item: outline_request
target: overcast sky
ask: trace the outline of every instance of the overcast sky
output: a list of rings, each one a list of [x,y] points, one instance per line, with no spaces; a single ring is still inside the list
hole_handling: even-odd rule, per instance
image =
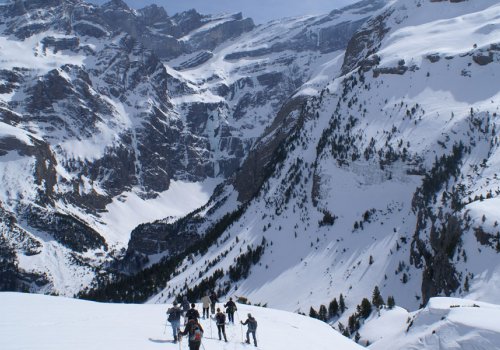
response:
[[[205,14],[216,14],[226,12],[242,12],[245,17],[252,17],[256,23],[262,23],[271,19],[310,14],[318,14],[327,13],[334,9],[356,2],[358,0],[124,0],[132,7],[137,8],[141,8],[151,3],[155,3],[164,7],[171,16],[178,12],[194,8],[199,12]],[[86,0],[91,2],[101,4],[108,0]]]

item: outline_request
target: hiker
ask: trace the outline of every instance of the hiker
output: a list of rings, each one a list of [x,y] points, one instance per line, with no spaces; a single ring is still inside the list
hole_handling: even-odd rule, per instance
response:
[[[224,306],[228,315],[229,322],[233,323],[234,325],[234,314],[237,309],[236,305],[231,297],[230,299]]]
[[[246,321],[244,322],[240,321],[242,325],[248,325],[246,336],[246,344],[250,344],[249,334],[251,333],[253,337],[254,343],[254,344],[257,348],[256,332],[257,326],[257,321],[252,316],[249,312],[248,317]]]
[[[216,291],[212,291],[211,296],[210,294],[211,308],[211,314],[215,314],[215,309],[217,301],[218,303],[218,298],[216,293],[214,292]]]
[[[201,341],[203,336],[203,330],[202,326],[198,322],[198,321],[194,319],[190,319],[185,327],[184,331],[178,333],[178,337],[189,335],[188,339],[189,343],[189,350],[200,350]]]
[[[183,312],[183,317],[185,317],[186,313],[190,308],[190,304],[187,298],[187,296],[184,296],[182,301],[181,304]]]
[[[225,342],[227,342],[227,339],[225,331],[225,325],[226,317],[224,313],[219,309],[221,308],[217,308],[217,313],[215,316],[216,323],[218,331],[219,340],[223,340],[221,338],[221,333],[223,334]]]
[[[173,302],[173,307],[168,309],[167,311],[167,315],[168,315],[167,321],[171,324],[173,333],[174,343],[177,343],[178,340],[177,335],[180,330],[180,319],[182,314],[182,310],[176,305],[178,305],[176,301]]]
[[[188,320],[186,321],[193,320],[193,319],[198,322],[198,320],[200,317],[199,313],[196,309],[195,306],[196,306],[193,302],[191,305],[191,309],[189,309],[186,313],[185,318]]]
[[[210,299],[208,291],[207,291],[205,295],[205,296],[202,297],[201,301],[203,305],[203,318],[209,318],[209,310],[211,303],[211,299]]]

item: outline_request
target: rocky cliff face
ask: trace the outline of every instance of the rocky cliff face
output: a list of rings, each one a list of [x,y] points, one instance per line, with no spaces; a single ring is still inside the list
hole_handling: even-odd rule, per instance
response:
[[[340,55],[352,34],[382,3],[364,3],[322,16],[277,21],[257,27],[241,14],[214,16],[202,15],[193,10],[171,16],[162,8],[154,5],[138,10],[131,9],[123,1],[113,0],[99,7],[79,0],[29,1],[17,0],[0,6],[0,44],[2,48],[0,74],[0,137],[2,164],[0,168],[4,184],[0,199],[5,215],[15,219],[3,231],[13,263],[7,270],[18,271],[18,284],[34,291],[51,291],[70,295],[77,292],[106,270],[123,271],[140,269],[151,258],[183,251],[211,221],[191,223],[201,231],[182,230],[173,224],[175,219],[195,208],[193,203],[178,211],[175,204],[164,204],[180,186],[233,178],[238,168],[249,169],[252,184],[246,183],[241,175],[232,179],[242,199],[249,198],[262,183],[272,152],[293,128],[282,124],[297,124],[297,113],[304,98],[287,99],[306,83],[313,89],[319,87],[317,65]],[[35,254],[28,254],[18,246],[21,235],[10,235],[10,231],[23,232],[38,248]],[[168,229],[156,226],[134,226],[161,218]],[[23,271],[34,276],[37,283],[21,283]],[[158,203],[152,214],[140,208]]]

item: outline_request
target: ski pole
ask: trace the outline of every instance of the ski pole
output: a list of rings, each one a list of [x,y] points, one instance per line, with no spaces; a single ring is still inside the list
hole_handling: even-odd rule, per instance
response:
[[[213,338],[212,333],[212,321],[210,317],[209,316],[210,331],[210,337]]]

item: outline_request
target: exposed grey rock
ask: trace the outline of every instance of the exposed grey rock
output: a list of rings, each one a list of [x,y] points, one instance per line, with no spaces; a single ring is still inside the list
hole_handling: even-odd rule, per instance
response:
[[[213,57],[213,53],[209,51],[202,51],[194,57],[186,61],[175,67],[176,70],[183,70],[187,69],[194,68],[201,65],[209,60]]]
[[[24,216],[29,226],[43,231],[48,233],[60,243],[76,252],[82,253],[90,249],[97,249],[102,248],[107,249],[107,245],[103,237],[83,222],[75,217],[66,214],[55,212],[55,213],[34,207],[27,209]]]
[[[478,53],[474,55],[473,56],[473,61],[479,65],[483,66],[486,65],[487,65],[493,62],[493,55],[490,51],[490,53]]]
[[[294,111],[301,111],[305,102],[305,97],[299,97],[291,100],[282,107],[276,118],[261,139],[248,155],[232,182],[235,188],[238,192],[238,201],[245,202],[252,198],[260,189],[265,180],[269,177],[277,161],[277,157],[284,156],[277,150],[283,146],[283,142],[295,132],[297,127],[301,124],[304,115],[298,118],[293,116]],[[266,137],[272,134],[274,137]]]
[[[431,63],[435,63],[439,61],[441,57],[440,56],[439,54],[429,54],[431,55],[427,55],[426,57]]]
[[[52,48],[53,52],[53,53],[57,53],[58,51],[65,50],[75,50],[78,48],[79,44],[79,38],[75,37],[71,38],[61,38],[47,37],[42,40],[43,47],[43,51],[44,51],[48,48]]]
[[[363,26],[351,39],[347,47],[342,68],[342,74],[346,74],[355,68],[362,60],[366,60],[375,53],[381,42],[390,29],[387,26],[386,20],[394,10],[393,9],[389,9],[379,15],[367,21]]]
[[[403,75],[408,69],[408,67],[403,65],[399,65],[396,67],[386,67],[374,68],[373,71],[373,77],[377,77],[382,74],[394,74]]]

